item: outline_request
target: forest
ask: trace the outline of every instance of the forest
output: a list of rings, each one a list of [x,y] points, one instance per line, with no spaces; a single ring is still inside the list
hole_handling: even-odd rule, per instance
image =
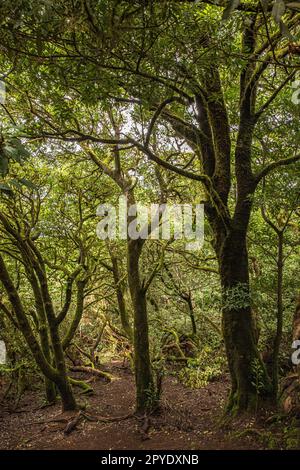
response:
[[[0,9],[0,450],[187,450],[300,450],[300,61],[300,1],[286,0],[1,0]]]

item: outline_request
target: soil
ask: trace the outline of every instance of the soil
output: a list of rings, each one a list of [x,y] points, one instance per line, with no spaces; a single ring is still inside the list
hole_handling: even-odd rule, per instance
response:
[[[7,400],[0,404],[0,449],[34,449],[45,450],[58,449],[99,450],[159,450],[264,449],[270,447],[270,434],[273,438],[277,431],[270,432],[263,415],[258,418],[246,417],[226,425],[220,424],[229,387],[229,378],[225,376],[201,389],[190,389],[179,383],[174,376],[165,377],[160,411],[148,418],[133,416],[135,395],[133,375],[129,369],[117,362],[111,364],[107,369],[114,377],[111,383],[107,384],[98,379],[92,379],[94,394],[90,396],[78,395],[78,400],[85,407],[83,412],[89,419],[82,416],[78,424],[70,434],[63,432],[77,413],[61,413],[60,403],[46,407],[42,406],[43,395],[39,390],[25,392],[18,405],[17,409],[13,410],[13,402]],[[75,373],[72,377],[91,380],[91,376]]]

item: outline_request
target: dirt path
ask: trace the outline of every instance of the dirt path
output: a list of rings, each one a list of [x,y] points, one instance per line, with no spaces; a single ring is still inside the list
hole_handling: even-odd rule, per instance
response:
[[[90,450],[141,449],[149,450],[178,449],[262,449],[267,447],[265,439],[257,438],[264,436],[264,431],[252,420],[242,422],[224,430],[217,424],[222,413],[229,385],[226,377],[201,389],[193,390],[185,387],[172,377],[165,378],[161,412],[156,416],[150,417],[148,432],[141,429],[143,424],[132,416],[125,420],[115,422],[91,421],[83,420],[70,435],[66,436],[63,431],[70,416],[61,415],[59,405],[41,409],[41,396],[36,392],[27,393],[21,401],[17,412],[9,412],[7,404],[0,409],[0,449],[86,449]],[[129,370],[123,368],[118,364],[113,364],[109,370],[115,377],[111,384],[104,384],[98,381],[93,384],[95,392],[93,396],[79,398],[87,404],[87,413],[91,416],[100,418],[124,416],[130,414],[134,407],[134,385],[132,375]],[[246,427],[251,430],[246,433],[240,431]]]

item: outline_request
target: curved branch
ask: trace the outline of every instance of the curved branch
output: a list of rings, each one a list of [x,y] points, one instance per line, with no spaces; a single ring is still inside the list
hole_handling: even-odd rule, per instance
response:
[[[148,146],[150,142],[151,135],[154,127],[158,119],[162,113],[165,107],[169,104],[176,101],[178,102],[182,102],[183,101],[176,97],[170,97],[165,100],[159,105],[154,114],[151,120],[147,133],[145,140],[145,145]]]
[[[297,71],[293,71],[292,73],[287,76],[287,77],[274,92],[269,98],[261,107],[255,114],[255,120],[258,120],[259,118],[263,113],[272,103],[276,98],[280,92],[293,77],[295,76],[296,72]]]
[[[71,304],[72,298],[72,290],[73,284],[77,276],[81,270],[81,266],[74,271],[74,273],[67,279],[67,283],[65,297],[65,301],[63,307],[58,315],[56,319],[56,323],[59,324],[64,320],[69,310]]]
[[[257,185],[265,176],[267,176],[271,171],[275,170],[281,166],[283,166],[295,163],[299,161],[300,159],[300,154],[299,154],[292,157],[284,159],[279,160],[271,163],[264,168],[255,176],[255,181]]]

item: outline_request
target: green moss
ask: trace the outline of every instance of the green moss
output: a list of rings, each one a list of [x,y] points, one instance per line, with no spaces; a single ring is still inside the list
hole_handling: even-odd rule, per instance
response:
[[[80,380],[74,379],[69,377],[69,382],[73,385],[82,389],[82,393],[85,394],[90,394],[94,393],[93,388],[85,382]]]

